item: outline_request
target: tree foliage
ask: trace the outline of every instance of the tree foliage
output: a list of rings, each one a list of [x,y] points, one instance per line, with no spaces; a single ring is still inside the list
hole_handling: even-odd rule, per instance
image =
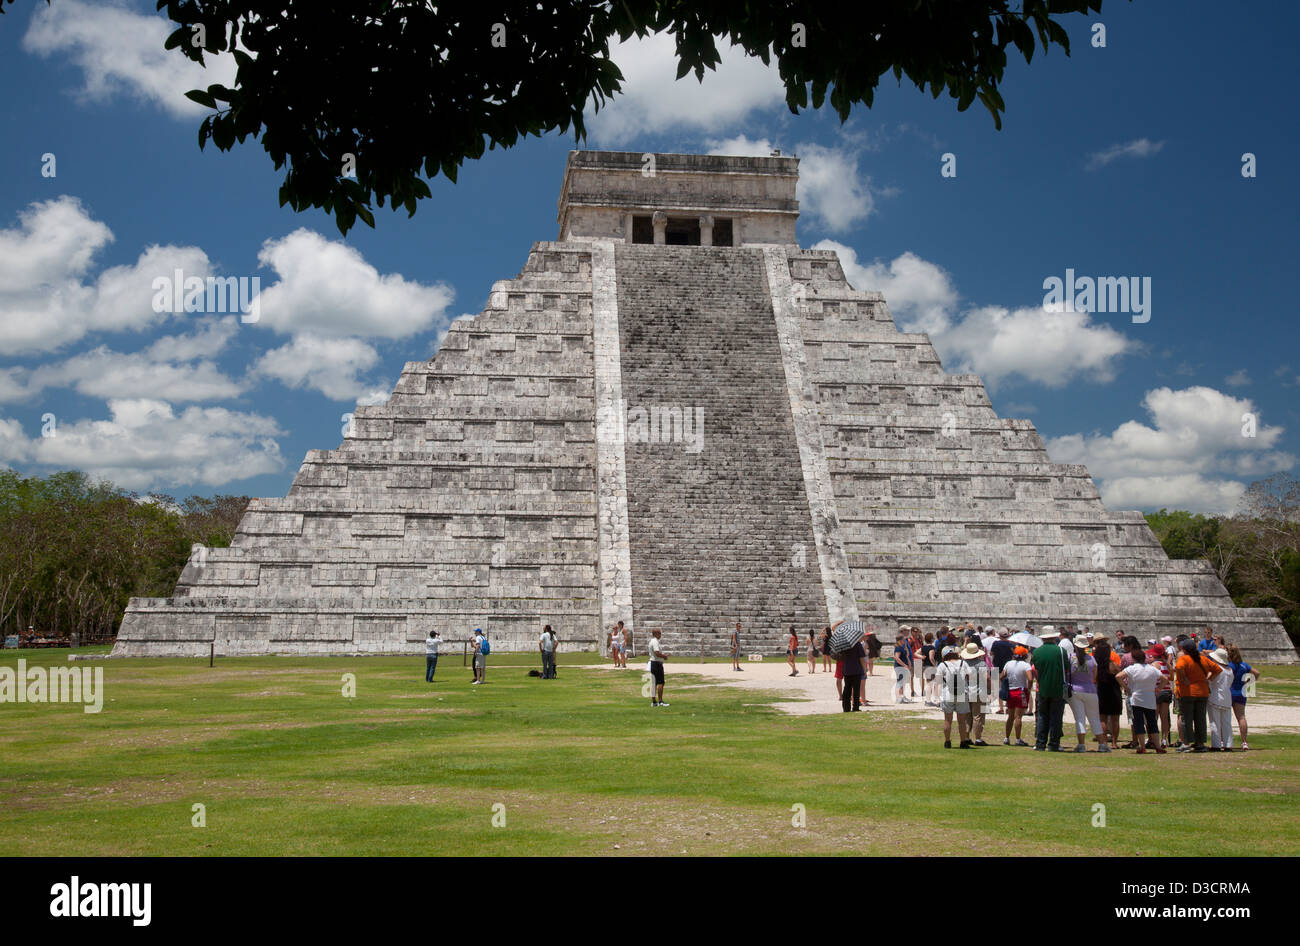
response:
[[[32,625],[38,633],[94,639],[113,635],[130,596],[169,596],[195,542],[210,547],[229,546],[249,498],[222,496],[208,498],[192,496],[180,503],[160,493],[142,497],[72,471],[27,479],[10,470],[0,470],[0,633],[21,633]]]
[[[1239,514],[1233,520],[1234,527],[1242,530],[1249,539],[1247,554],[1243,555],[1238,571],[1239,579],[1247,601],[1256,606],[1276,608],[1294,637],[1300,636],[1300,480],[1286,473],[1279,473],[1251,485],[1244,496]]]
[[[464,161],[558,129],[585,140],[584,109],[603,106],[622,89],[623,75],[610,58],[611,43],[663,32],[674,37],[679,78],[693,72],[698,80],[720,63],[719,41],[736,43],[750,56],[776,63],[791,112],[828,103],[843,122],[857,105],[870,108],[881,79],[890,74],[938,97],[946,93],[962,111],[978,100],[1000,128],[1005,105],[999,90],[1011,48],[1029,62],[1037,48],[1070,47],[1059,16],[1101,10],[1101,0],[886,0],[843,4],[812,0],[574,0],[566,2],[450,0],[156,0],[177,27],[165,45],[201,64],[212,54],[232,53],[238,68],[233,88],[214,83],[187,95],[213,111],[198,126],[198,143],[227,150],[250,139],[258,140],[284,175],[278,198],[294,209],[323,208],[345,234],[358,219],[374,227],[373,207],[404,208],[410,215],[431,192],[427,180],[441,174],[454,181]]]
[[[1300,480],[1282,472],[1250,485],[1235,516],[1215,517],[1163,509],[1145,517],[1169,557],[1181,559],[1203,559],[1211,563],[1238,607],[1274,607],[1293,641],[1300,642]]]

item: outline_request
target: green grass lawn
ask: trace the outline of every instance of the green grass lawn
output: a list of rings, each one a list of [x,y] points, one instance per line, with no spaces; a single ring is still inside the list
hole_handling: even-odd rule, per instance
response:
[[[575,668],[593,655],[562,655],[558,681],[528,678],[534,657],[492,655],[487,686],[473,688],[457,654],[443,659],[435,685],[423,683],[423,658],[254,658],[206,660],[105,661],[105,709],[94,715],[70,705],[0,703],[0,855],[559,854],[722,853],[1288,855],[1300,854],[1300,735],[1251,735],[1251,753],[1162,756],[1041,754],[1022,749],[943,750],[936,723],[896,712],[791,718],[770,708],[775,695],[709,686],[669,668],[669,709],[652,711],[641,695],[641,672]],[[1300,696],[1300,669],[1268,667],[1259,698]],[[67,650],[3,652],[0,662],[66,666]],[[356,698],[342,696],[344,673],[356,674]],[[1106,828],[1091,827],[1097,803],[1106,805]],[[193,805],[205,805],[206,827],[192,827]],[[795,805],[805,806],[807,827],[792,826]],[[494,806],[504,806],[504,827],[493,826]]]

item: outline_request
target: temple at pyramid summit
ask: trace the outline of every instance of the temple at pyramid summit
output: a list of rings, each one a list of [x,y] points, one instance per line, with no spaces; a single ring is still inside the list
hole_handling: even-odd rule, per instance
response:
[[[730,627],[741,621],[745,651],[781,652],[784,633],[857,616],[876,623],[887,641],[899,623],[1072,623],[1149,638],[1213,626],[1255,660],[1295,661],[1295,653],[1273,610],[1237,608],[1207,562],[1168,560],[1140,512],[1107,510],[1085,466],[1052,463],[1032,422],[996,416],[979,376],[946,373],[927,336],[899,332],[880,293],[850,286],[834,252],[801,249],[796,240],[798,158],[691,155],[574,151],[563,173],[556,241],[535,243],[517,277],[496,282],[481,314],[454,322],[432,360],[407,363],[386,404],[359,408],[341,445],[307,453],[286,497],[252,500],[230,547],[196,552],[169,599],[131,599],[114,655],[418,653],[430,628],[456,641],[483,626],[498,650],[535,649],[540,626],[550,623],[568,646],[595,646],[619,619],[643,635],[661,627],[670,654],[723,653]]]

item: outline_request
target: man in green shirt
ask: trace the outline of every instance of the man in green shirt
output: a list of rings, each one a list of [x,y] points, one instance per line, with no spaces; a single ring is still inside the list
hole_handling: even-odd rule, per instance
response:
[[[1061,634],[1051,624],[1042,628],[1040,636],[1044,643],[1034,651],[1031,660],[1034,678],[1038,685],[1038,706],[1035,718],[1035,751],[1062,751],[1060,744],[1066,695],[1065,657],[1058,643]]]

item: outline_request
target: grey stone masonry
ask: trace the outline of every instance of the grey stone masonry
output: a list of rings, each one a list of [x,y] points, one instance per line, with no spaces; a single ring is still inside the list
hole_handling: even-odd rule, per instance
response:
[[[955,619],[997,624],[1070,623],[1147,638],[1198,630],[1208,623],[1257,659],[1293,662],[1296,654],[1272,609],[1237,608],[1207,562],[1169,560],[1140,513],[1108,511],[1085,467],[1052,463],[1031,421],[999,419],[978,376],[946,374],[927,336],[900,333],[879,293],[851,289],[834,252],[786,249],[840,522],[861,615],[878,623],[889,640],[900,622],[932,627]]]
[[[748,649],[779,650],[785,629],[793,623],[803,636],[827,623],[827,609],[780,348],[761,252],[753,249],[620,245],[615,250],[622,357],[622,388],[628,410],[626,468],[634,614],[642,634],[662,626],[668,651],[723,653],[730,628],[739,620]],[[675,417],[700,439],[673,436],[683,427],[668,427]],[[641,416],[648,422],[640,435],[636,428]]]
[[[833,620],[862,616],[892,640],[898,623],[1072,623],[1149,638],[1213,626],[1258,661],[1296,662],[1296,654],[1272,609],[1238,609],[1206,562],[1168,560],[1140,513],[1107,510],[1085,467],[1053,463],[1031,421],[998,418],[978,376],[946,373],[927,336],[899,332],[880,293],[851,288],[834,252],[801,249],[795,242],[797,159],[575,151],[567,162],[559,206],[560,242],[536,242],[520,275],[494,284],[483,313],[453,323],[433,360],[408,363],[386,404],[358,408],[338,448],[308,452],[286,496],[251,501],[231,546],[192,555],[170,598],[130,600],[114,650],[117,656],[196,656],[238,654],[419,654],[429,628],[457,641],[483,626],[498,650],[535,650],[541,624],[553,624],[564,647],[592,646],[620,618],[644,635],[661,626],[670,654],[726,653],[729,629],[740,620],[746,652],[781,653],[791,623],[803,635]]]
[[[596,418],[596,462],[602,631],[609,631],[620,620],[634,633],[626,475],[623,431],[626,420],[625,402],[623,397],[617,288],[613,242],[591,243],[593,266],[593,323]],[[606,650],[602,632],[601,649]]]
[[[358,408],[339,449],[308,453],[286,498],[252,500],[231,547],[193,556],[171,599],[132,599],[113,652],[123,655],[205,655],[214,643],[218,653],[419,653],[428,628],[459,640],[481,625],[500,650],[535,647],[541,623],[552,623],[563,641],[598,640],[600,620],[596,511],[591,250],[580,244],[537,243],[520,277],[494,284],[488,308],[474,319],[454,322],[433,360],[407,364],[387,404]]]
[[[750,157],[657,153],[574,151],[569,154],[558,203],[559,238],[562,242],[615,239],[633,243],[634,217],[653,216],[660,243],[669,216],[694,219],[710,234],[706,246],[713,242],[713,228],[725,219],[732,228],[734,244],[794,243],[798,204],[796,194],[798,159],[793,157]]]
[[[795,296],[784,246],[768,246],[763,249],[763,260],[781,348],[793,423],[800,454],[803,478],[810,508],[823,589],[831,622],[859,618],[852,578],[844,546],[822,434],[815,390],[811,381],[799,318],[801,306]]]

